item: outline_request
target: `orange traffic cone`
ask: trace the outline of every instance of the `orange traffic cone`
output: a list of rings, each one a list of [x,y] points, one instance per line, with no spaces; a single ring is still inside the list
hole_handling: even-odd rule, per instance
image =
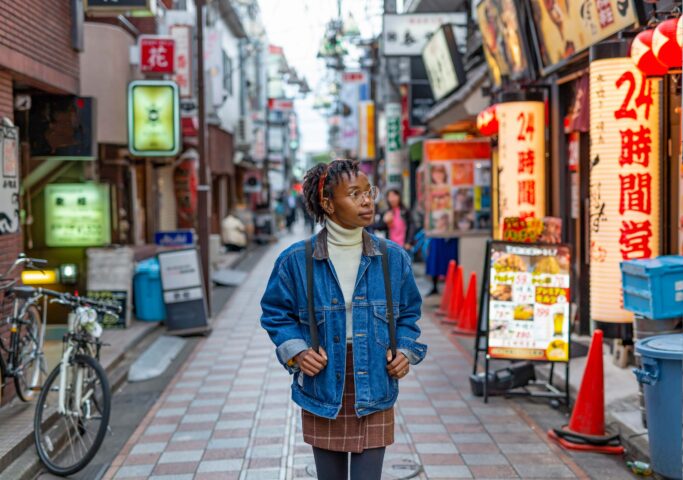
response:
[[[458,323],[464,301],[463,294],[463,270],[462,266],[457,266],[455,273],[455,279],[453,283],[453,287],[449,301],[448,312],[446,317],[441,322],[453,324]]]
[[[604,388],[603,355],[602,345],[603,341],[603,332],[599,329],[594,331],[585,370],[569,424],[559,429],[555,428],[548,431],[548,436],[565,448],[569,449],[610,454],[623,454],[624,450],[618,434],[612,435],[606,435],[605,431],[604,410]]]
[[[470,278],[466,296],[465,296],[461,313],[458,325],[453,332],[459,334],[468,335],[472,335],[476,334],[477,328],[477,277],[476,272],[472,272]]]
[[[453,283],[455,279],[456,261],[454,260],[450,260],[449,263],[445,283],[445,285],[441,300],[440,305],[436,313],[440,315],[447,315],[449,306],[450,299],[453,291]]]

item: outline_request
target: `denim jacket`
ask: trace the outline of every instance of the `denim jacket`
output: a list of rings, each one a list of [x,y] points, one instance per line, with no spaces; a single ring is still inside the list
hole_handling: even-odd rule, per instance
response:
[[[294,376],[292,384],[292,399],[302,408],[316,415],[332,419],[336,418],[341,408],[346,368],[346,339],[345,300],[327,250],[327,229],[313,237],[313,257],[315,318],[320,344],[328,354],[328,365],[314,377],[307,376],[296,367],[287,366],[287,361],[310,346],[309,317],[307,305],[305,246],[303,241],[294,244],[280,254],[276,262],[261,302],[262,311],[261,324],[275,345],[278,360]],[[398,395],[398,381],[390,377],[387,371],[386,351],[390,347],[383,273],[378,238],[363,230],[363,249],[352,301],[354,370],[356,403],[355,410],[359,417],[393,407]],[[427,346],[416,341],[421,333],[416,321],[420,320],[422,300],[415,283],[409,256],[400,246],[388,240],[389,269],[392,285],[393,305],[396,330],[397,348],[404,352],[412,364],[419,363],[426,354]]]

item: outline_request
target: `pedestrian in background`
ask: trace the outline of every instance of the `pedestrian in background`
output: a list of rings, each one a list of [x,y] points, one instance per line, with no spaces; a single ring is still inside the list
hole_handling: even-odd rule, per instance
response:
[[[406,377],[410,366],[419,363],[426,354],[427,346],[416,341],[420,335],[421,298],[416,285],[409,257],[402,246],[367,233],[364,228],[372,223],[377,192],[355,161],[339,160],[317,165],[306,173],[303,190],[306,207],[317,222],[325,224],[324,228],[308,242],[300,241],[287,248],[277,259],[261,302],[262,310],[261,324],[275,345],[278,361],[293,375],[292,398],[302,409],[303,441],[312,445],[318,477],[327,480],[347,480],[351,454],[351,480],[380,480],[385,448],[394,442],[394,407],[398,394],[398,380]],[[389,324],[383,257],[387,260],[395,337]],[[312,291],[307,286],[307,260],[312,268]],[[309,314],[308,295],[313,295],[314,319]],[[312,348],[312,330],[319,340],[319,351]]]
[[[403,205],[402,199],[400,193],[397,189],[389,189],[386,195],[387,208],[381,214],[380,220],[371,226],[376,230],[384,231],[388,239],[402,246],[407,250],[411,250],[414,239],[415,229],[410,210]]]

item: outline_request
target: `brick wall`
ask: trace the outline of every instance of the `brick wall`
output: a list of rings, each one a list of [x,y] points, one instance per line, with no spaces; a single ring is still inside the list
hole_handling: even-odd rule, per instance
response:
[[[19,253],[22,251],[22,237],[20,232],[16,234],[0,235],[0,273],[4,273],[14,261]],[[13,120],[13,94],[12,79],[9,72],[0,70],[0,117],[7,117]],[[11,313],[11,304],[7,304],[4,299],[1,291],[0,293],[0,318],[4,318]],[[2,405],[6,404],[14,395],[14,386],[10,383],[2,392]],[[6,343],[9,335],[8,327],[4,322],[0,322],[0,335]]]
[[[72,0],[3,0],[0,18],[0,66],[11,70],[27,81],[47,89],[78,94],[79,62],[78,52],[72,49],[71,39],[72,17]]]

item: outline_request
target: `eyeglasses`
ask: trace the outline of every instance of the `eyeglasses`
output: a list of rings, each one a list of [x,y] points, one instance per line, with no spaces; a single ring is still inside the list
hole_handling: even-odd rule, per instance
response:
[[[373,201],[377,199],[379,191],[378,187],[372,185],[369,190],[365,191],[354,191],[348,195],[354,203],[359,205],[363,203],[364,198],[368,197],[368,200]]]

